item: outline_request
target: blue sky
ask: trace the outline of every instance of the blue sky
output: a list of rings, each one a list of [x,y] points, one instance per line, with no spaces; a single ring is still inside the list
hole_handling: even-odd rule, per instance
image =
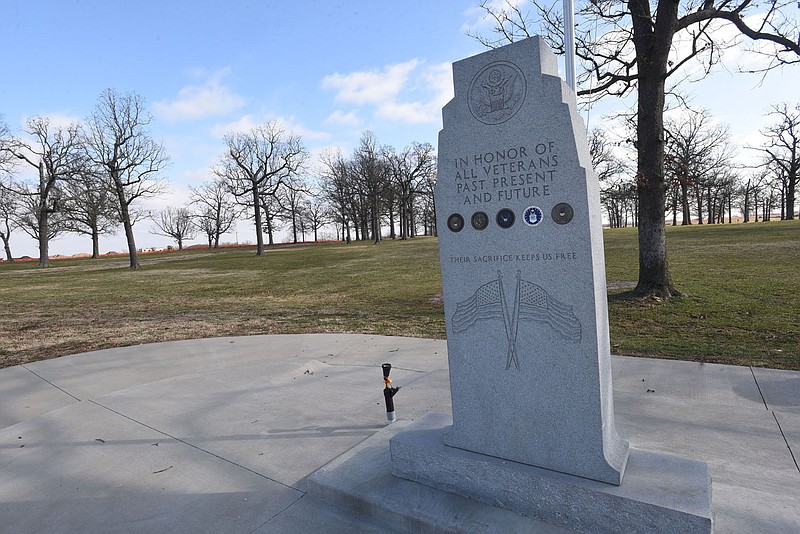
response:
[[[171,192],[145,207],[154,211],[167,204],[182,205],[188,197],[188,187],[212,178],[210,168],[221,156],[223,133],[274,119],[301,137],[312,154],[333,146],[350,152],[364,130],[373,130],[379,142],[401,148],[415,141],[435,143],[441,124],[441,106],[452,96],[450,63],[484,50],[466,34],[467,28],[482,29],[476,0],[228,0],[158,1],[78,0],[22,1],[4,0],[0,28],[0,62],[3,74],[0,86],[0,112],[12,130],[18,131],[30,115],[49,115],[54,122],[85,119],[92,111],[100,93],[105,87],[142,94],[153,116],[151,136],[164,142],[172,162],[165,172]],[[761,117],[769,103],[795,101],[800,79],[797,68],[770,77],[765,85],[757,86],[758,79],[721,71],[704,82],[685,87],[696,93],[695,104],[707,106],[719,120],[730,123],[739,143],[747,142],[763,123]],[[89,239],[82,236],[65,235],[51,242],[51,254],[69,255],[90,250]],[[14,255],[37,255],[35,242],[19,230],[11,235]],[[139,247],[165,246],[171,240],[151,234],[145,222],[135,227]],[[607,101],[591,110],[590,126],[598,124],[603,115],[622,108],[620,101]],[[123,233],[101,238],[101,251],[125,249]],[[242,221],[238,226],[238,240],[254,240],[252,225]]]

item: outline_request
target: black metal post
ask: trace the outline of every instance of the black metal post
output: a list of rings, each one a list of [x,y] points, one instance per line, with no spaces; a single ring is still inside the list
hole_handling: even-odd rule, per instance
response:
[[[385,363],[380,367],[382,367],[384,383],[384,394],[388,421],[392,422],[396,420],[393,398],[394,396],[400,388],[400,386],[394,387],[391,386],[392,381],[389,377],[390,372],[392,367],[390,363]]]

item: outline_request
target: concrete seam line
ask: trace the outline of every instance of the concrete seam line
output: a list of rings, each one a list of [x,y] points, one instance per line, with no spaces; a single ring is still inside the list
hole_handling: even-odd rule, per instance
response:
[[[775,420],[781,434],[786,444],[796,468],[800,474],[800,466],[789,443],[782,428],[775,412],[773,410],[772,414]]]
[[[757,379],[756,377],[752,366],[749,367],[755,383],[757,387],[758,391],[765,406],[765,407],[769,412],[769,407],[761,389]]]
[[[79,398],[65,390],[49,380],[43,377],[31,369],[24,365],[22,367],[40,379],[59,390],[69,396],[80,402],[83,400]]]
[[[301,500],[306,497],[307,497],[307,493],[304,492],[303,494],[279,511],[274,514],[268,519],[258,526],[246,534],[252,534],[260,531],[264,526],[296,504]]]

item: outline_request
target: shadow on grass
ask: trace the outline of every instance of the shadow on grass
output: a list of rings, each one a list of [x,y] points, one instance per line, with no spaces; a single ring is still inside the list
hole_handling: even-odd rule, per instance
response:
[[[638,290],[634,288],[629,290],[616,293],[608,293],[607,297],[609,304],[613,303],[643,304],[649,304],[673,300],[679,300],[692,298],[690,296],[674,289],[671,290],[669,296],[663,296],[660,294],[647,291]]]

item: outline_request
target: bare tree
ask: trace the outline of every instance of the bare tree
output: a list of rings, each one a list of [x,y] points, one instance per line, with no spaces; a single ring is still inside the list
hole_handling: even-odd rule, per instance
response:
[[[14,262],[10,246],[10,238],[12,231],[18,227],[20,204],[19,196],[15,192],[19,187],[5,187],[9,184],[0,183],[0,240],[2,240],[7,261]]]
[[[13,151],[10,149],[13,144],[14,140],[2,114],[0,114],[0,179],[5,175],[9,175],[15,167],[15,157]],[[3,184],[0,181],[0,186]]]
[[[143,98],[135,93],[120,94],[112,89],[105,89],[100,97],[94,113],[88,121],[86,138],[87,152],[93,163],[101,169],[110,189],[116,197],[118,213],[126,234],[131,270],[140,268],[133,229],[136,218],[131,205],[137,200],[158,195],[164,191],[164,185],[160,175],[169,160],[162,144],[156,142],[150,137],[147,129],[152,117],[145,111]]]
[[[615,152],[612,142],[609,140],[608,135],[603,129],[595,128],[589,132],[588,137],[589,152],[594,170],[601,184],[624,173],[627,169],[622,161]]]
[[[154,234],[172,238],[176,241],[179,251],[183,250],[183,245],[185,240],[194,238],[196,228],[193,223],[191,211],[185,207],[174,208],[168,207],[151,217],[157,229],[153,231]]]
[[[436,210],[434,198],[434,192],[437,179],[437,172],[434,164],[434,169],[432,173],[425,175],[418,185],[418,210],[421,214],[424,235],[437,236],[436,223]]]
[[[314,242],[319,241],[319,230],[331,221],[330,216],[331,212],[330,207],[324,199],[321,194],[317,193],[304,201],[303,210],[308,227],[314,234]]]
[[[205,182],[198,188],[191,188],[192,194],[192,203],[198,208],[193,216],[197,227],[207,236],[209,248],[218,248],[221,235],[231,230],[238,214],[234,201],[225,182],[218,178],[212,181]]]
[[[400,239],[404,240],[415,235],[414,213],[416,196],[421,187],[421,183],[435,172],[436,159],[434,150],[431,144],[414,142],[399,153],[392,147],[383,147],[383,157],[394,187],[398,192]]]
[[[348,163],[339,151],[333,152],[329,151],[323,153],[320,158],[322,169],[320,173],[322,177],[322,193],[331,207],[333,218],[341,230],[340,238],[347,243],[351,243],[351,225],[353,221],[351,214],[352,199],[354,195],[349,178]]]
[[[48,221],[46,225],[41,225],[41,209],[40,200],[37,192],[28,184],[22,183],[17,191],[17,195],[20,201],[18,210],[16,223],[17,227],[39,243],[48,242],[56,237],[64,231],[63,212],[57,210],[51,211],[48,215]],[[49,266],[49,262],[43,263],[40,258],[39,265],[43,267]],[[47,232],[42,236],[42,231]]]
[[[743,222],[747,223],[751,221],[751,215],[754,214],[756,223],[758,219],[758,214],[756,206],[756,200],[758,195],[758,191],[761,189],[766,177],[766,173],[763,169],[759,172],[755,172],[739,187],[738,196],[740,203],[739,207],[743,216]]]
[[[63,187],[63,223],[66,231],[90,236],[92,241],[92,258],[99,258],[99,238],[100,234],[113,233],[119,222],[118,213],[114,197],[106,182],[97,174],[88,169],[77,174],[75,178],[66,183]]]
[[[246,133],[231,133],[224,136],[226,151],[218,167],[214,170],[215,174],[225,179],[230,191],[243,203],[251,206],[255,223],[257,242],[257,256],[264,256],[262,208],[265,199],[274,198],[289,179],[297,173],[303,164],[307,155],[299,137],[287,134],[274,121],[264,125],[258,126]]]
[[[359,147],[355,151],[353,157],[353,171],[358,180],[367,199],[369,227],[374,244],[380,244],[382,240],[381,220],[383,211],[384,196],[389,183],[386,165],[378,148],[374,134],[366,130],[362,135]]]
[[[681,117],[666,122],[666,132],[667,138],[665,150],[666,175],[671,181],[676,190],[673,199],[675,204],[681,203],[682,225],[691,225],[690,196],[693,191],[697,208],[697,216],[699,224],[703,224],[703,206],[705,201],[709,200],[706,206],[710,220],[712,217],[712,205],[710,201],[717,189],[727,183],[732,167],[735,150],[731,143],[729,129],[726,125],[714,124],[711,114],[705,109],[695,110],[689,109]],[[673,209],[673,217],[676,218],[677,205]]]
[[[260,210],[262,214],[262,225],[261,232],[266,233],[268,246],[274,245],[274,240],[276,232],[280,231],[282,227],[282,221],[281,216],[284,209],[279,200],[276,193],[271,193],[268,191],[260,194]],[[278,191],[282,190],[279,187]]]
[[[617,153],[606,131],[597,128],[590,131],[587,138],[592,165],[599,179],[601,202],[607,214],[610,227],[615,228],[627,226],[631,204],[631,192],[635,193],[635,185],[629,175],[629,170]]]
[[[782,182],[784,197],[781,210],[786,219],[794,219],[797,182],[800,175],[800,103],[791,108],[788,104],[773,105],[768,115],[777,120],[761,132],[765,139],[763,145],[759,150],[764,154],[764,167],[774,169],[774,176]]]
[[[62,228],[51,227],[53,215],[61,209],[61,184],[77,175],[85,167],[85,160],[82,156],[80,131],[77,122],[65,127],[51,127],[49,118],[35,116],[27,119],[25,131],[31,140],[15,139],[2,147],[2,151],[9,152],[19,160],[36,169],[39,178],[31,185],[25,184],[16,194],[26,197],[22,228],[39,242],[39,266],[46,268],[49,264],[49,242]]]
[[[7,261],[14,262],[10,247],[10,234],[15,229],[18,215],[19,201],[14,191],[17,187],[10,187],[6,180],[6,176],[11,174],[15,166],[15,159],[12,152],[8,149],[13,140],[9,129],[2,114],[0,114],[0,239],[3,243]]]
[[[576,54],[585,69],[579,76],[579,94],[595,99],[605,95],[626,95],[635,88],[637,93],[637,170],[636,174],[638,203],[639,278],[635,293],[665,297],[679,293],[674,287],[668,266],[664,216],[666,205],[664,114],[667,79],[673,76],[687,76],[685,66],[693,60],[700,61],[700,77],[720,61],[723,50],[736,46],[744,47],[766,58],[766,64],[752,71],[765,72],[775,67],[800,61],[800,42],[795,0],[716,0],[630,0],[626,2],[584,0],[577,7]],[[551,47],[560,53],[564,52],[562,12],[554,5],[540,0],[530,0],[538,22],[532,22],[516,2],[505,2],[504,7],[497,8],[496,3],[483,0],[481,6],[495,26],[493,37],[479,37],[480,42],[492,47],[532,35],[536,27]],[[747,39],[725,39],[717,30],[724,26]]]
[[[293,243],[298,243],[298,231],[301,225],[304,205],[307,195],[307,190],[304,184],[305,180],[300,176],[296,176],[286,182],[285,186],[279,189],[276,198],[281,211],[277,215],[280,220],[291,223]]]

